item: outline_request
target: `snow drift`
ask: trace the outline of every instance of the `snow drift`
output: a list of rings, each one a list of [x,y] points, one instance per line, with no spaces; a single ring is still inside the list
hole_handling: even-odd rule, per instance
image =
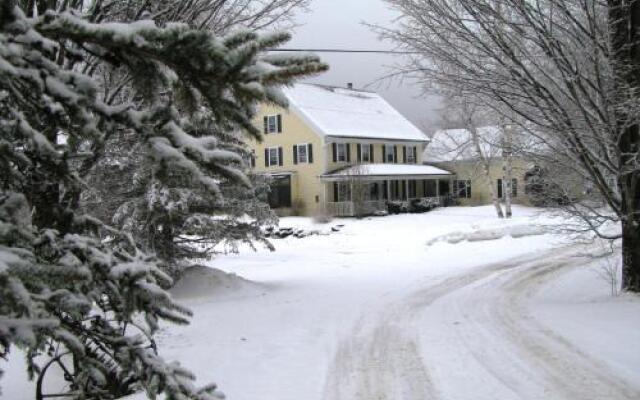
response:
[[[170,289],[170,293],[176,298],[183,299],[187,298],[216,297],[240,294],[247,295],[263,293],[266,289],[262,285],[245,279],[233,273],[228,273],[218,269],[201,265],[195,265],[186,269],[181,277],[174,286]]]
[[[530,236],[542,235],[549,232],[544,226],[536,225],[514,225],[494,228],[479,229],[469,232],[457,231],[435,237],[427,242],[427,247],[439,242],[446,242],[451,244],[455,244],[464,241],[472,242],[479,241],[497,240],[507,236],[514,238],[518,238]]]

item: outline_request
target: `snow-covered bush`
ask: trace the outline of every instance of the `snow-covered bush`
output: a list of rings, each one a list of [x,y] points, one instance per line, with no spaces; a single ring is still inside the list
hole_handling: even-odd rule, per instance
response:
[[[143,388],[151,399],[162,393],[168,399],[211,399],[220,397],[213,384],[198,389],[193,383],[195,377],[177,364],[163,361],[152,337],[161,321],[187,324],[190,312],[173,301],[163,288],[171,283],[156,255],[144,251],[131,235],[109,226],[84,211],[82,203],[88,182],[80,178],[105,156],[111,135],[123,132],[137,137],[149,158],[149,173],[154,179],[152,204],[183,207],[173,196],[192,194],[173,190],[175,179],[187,181],[201,192],[222,199],[225,181],[251,188],[251,182],[243,172],[241,155],[222,145],[215,132],[195,135],[177,105],[178,100],[191,102],[196,110],[208,108],[217,127],[242,129],[259,140],[259,130],[251,124],[257,100],[285,105],[277,87],[299,76],[325,69],[313,56],[292,57],[260,56],[261,51],[289,40],[286,34],[260,36],[246,31],[222,38],[175,23],[159,29],[151,19],[129,23],[92,23],[72,12],[47,12],[36,18],[27,18],[14,0],[0,3],[0,300],[0,356],[5,355],[14,344],[26,350],[30,374],[39,376],[36,397],[41,399],[42,380],[50,365],[62,366],[69,391],[61,394],[73,398],[116,398]],[[107,103],[99,85],[85,73],[94,68],[115,68],[127,71],[136,78],[134,102]]]
[[[387,210],[389,214],[391,214],[408,213],[410,208],[408,202],[404,201],[395,200],[391,200],[386,202]]]
[[[418,213],[426,212],[436,208],[439,204],[437,199],[427,198],[422,198],[418,199],[413,199],[410,204],[411,212]]]

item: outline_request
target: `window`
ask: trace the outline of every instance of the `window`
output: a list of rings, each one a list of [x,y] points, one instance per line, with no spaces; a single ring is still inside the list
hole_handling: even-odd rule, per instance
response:
[[[334,202],[340,202],[351,201],[351,188],[349,182],[334,182]]]
[[[308,161],[308,145],[304,144],[306,145],[298,145],[297,148],[297,154],[298,162],[301,163],[307,163]]]
[[[265,149],[265,167],[274,166],[282,166],[283,162],[282,147],[273,147]]]
[[[276,115],[270,115],[264,117],[264,134],[274,133],[278,133],[282,132],[282,124],[281,115],[280,114]]]
[[[497,179],[497,192],[498,198],[503,198],[505,184],[503,184],[503,180],[501,179]],[[517,179],[515,178],[512,179],[511,192],[511,196],[516,198],[518,194]]]
[[[408,197],[411,198],[416,198],[417,191],[416,188],[417,187],[416,182],[415,180],[409,180],[408,183]]]
[[[383,146],[384,152],[384,162],[389,163],[394,163],[395,161],[395,145],[385,145],[387,146]]]
[[[417,150],[416,146],[404,146],[403,149],[404,163],[415,164],[417,161]]]
[[[436,197],[437,195],[437,185],[438,181],[434,180],[425,180],[424,183],[424,196],[427,197]]]
[[[255,163],[256,159],[255,154],[255,150],[251,150],[251,152],[246,154],[245,157],[245,161],[246,165],[252,167],[250,168],[255,168]]]
[[[456,197],[461,198],[471,198],[471,181],[469,180],[455,180],[454,183],[454,193]]]
[[[364,144],[358,144],[359,160],[361,162],[372,162],[372,145]]]
[[[294,164],[303,163],[313,163],[313,159],[312,146],[311,144],[299,144],[293,146],[293,160]]]
[[[348,161],[348,155],[347,157],[348,151],[348,147],[346,143],[337,143],[336,145],[337,157],[337,161],[340,162],[344,162]]]

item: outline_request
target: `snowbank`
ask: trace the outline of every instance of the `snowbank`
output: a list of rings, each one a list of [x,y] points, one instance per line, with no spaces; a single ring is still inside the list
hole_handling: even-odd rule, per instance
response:
[[[469,232],[457,231],[433,238],[426,243],[428,247],[438,242],[446,242],[451,244],[455,244],[464,241],[472,242],[479,241],[497,240],[507,236],[514,238],[520,238],[530,236],[542,235],[550,232],[546,227],[538,225],[513,225],[501,227],[479,229]]]
[[[238,294],[247,295],[263,293],[266,288],[262,285],[247,280],[233,273],[228,273],[215,268],[199,265],[194,265],[185,270],[180,280],[170,289],[170,293],[177,299],[189,299],[214,296],[218,297]]]

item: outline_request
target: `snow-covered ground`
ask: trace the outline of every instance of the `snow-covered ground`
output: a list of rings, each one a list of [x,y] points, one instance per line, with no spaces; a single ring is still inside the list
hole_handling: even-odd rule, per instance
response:
[[[597,265],[602,262],[584,256],[594,249],[570,244],[563,236],[546,234],[543,225],[557,225],[561,221],[541,215],[539,210],[517,206],[514,219],[502,222],[493,216],[491,207],[462,207],[441,209],[424,214],[337,220],[319,227],[306,218],[283,218],[280,225],[327,231],[329,226],[345,224],[338,233],[273,241],[277,251],[244,251],[212,260],[209,266],[238,276],[196,268],[174,293],[196,313],[190,327],[164,326],[158,337],[165,358],[178,360],[197,373],[200,383],[215,381],[231,400],[266,400],[501,399],[640,399],[640,299],[627,295],[612,297]],[[1,382],[6,399],[32,399],[26,386],[18,384],[19,367],[13,362]]]

